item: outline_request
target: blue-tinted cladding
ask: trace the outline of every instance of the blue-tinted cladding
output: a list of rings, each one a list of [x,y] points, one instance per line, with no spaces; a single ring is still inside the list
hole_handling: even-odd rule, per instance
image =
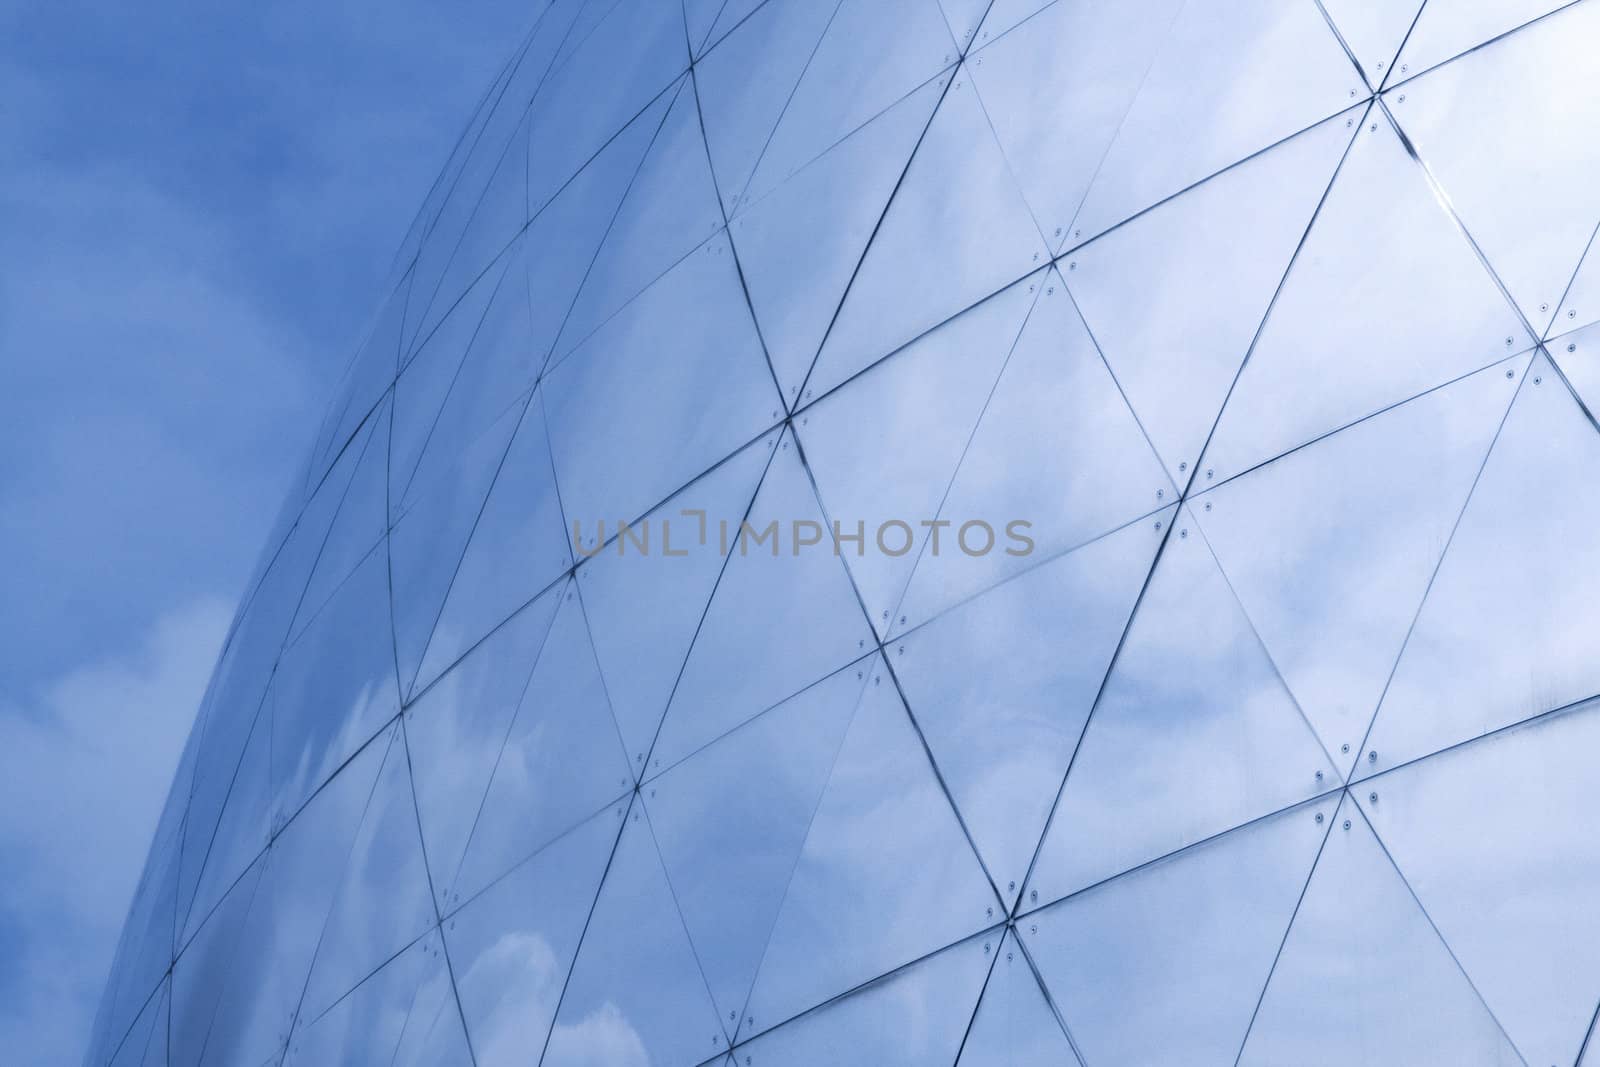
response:
[[[1037,1064],[1600,1064],[1589,1035],[1600,994],[1600,857],[1591,780],[1600,738],[1600,507],[1600,250],[1600,0],[1119,0],[552,0],[487,94],[406,238],[370,337],[352,361],[251,586],[192,732],[105,993],[88,1065]]]

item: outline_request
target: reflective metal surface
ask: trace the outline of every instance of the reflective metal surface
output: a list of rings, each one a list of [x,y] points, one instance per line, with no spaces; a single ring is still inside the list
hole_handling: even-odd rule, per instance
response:
[[[251,583],[194,726],[123,932],[86,1063],[99,1066],[671,1064],[1593,1064],[1600,972],[1592,770],[1600,744],[1600,430],[1600,209],[1593,128],[1600,109],[1600,0],[1052,0],[543,0],[404,239],[369,336],[351,361]]]

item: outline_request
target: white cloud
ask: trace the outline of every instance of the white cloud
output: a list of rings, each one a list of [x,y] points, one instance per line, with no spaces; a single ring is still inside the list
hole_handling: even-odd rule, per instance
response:
[[[571,1024],[557,1023],[550,1038],[547,1058],[579,1067],[648,1067],[650,1058],[642,1040],[621,1009],[609,1000]]]
[[[72,670],[41,688],[33,699],[0,705],[0,854],[8,874],[0,884],[0,944],[13,956],[14,984],[0,999],[0,1045],[14,1061],[41,1065],[78,1063],[115,946],[171,777],[232,614],[226,602],[209,596],[191,602],[161,618],[136,647]]]

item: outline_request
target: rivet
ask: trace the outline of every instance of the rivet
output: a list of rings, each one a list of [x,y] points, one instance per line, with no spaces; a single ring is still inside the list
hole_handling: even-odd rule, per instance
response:
[[[1514,376],[1514,370],[1508,369],[1505,373],[1505,377],[1508,379],[1512,379]]]
[[[1406,97],[1405,94],[1399,94],[1397,98],[1397,102],[1401,103],[1405,102]]]
[[[1187,469],[1187,465],[1186,461],[1180,461],[1179,468],[1180,472],[1185,472]]]
[[[1375,763],[1377,758],[1376,750],[1370,750],[1368,754],[1369,763]]]
[[[900,615],[899,620],[900,624],[905,625],[907,616],[903,615]]]
[[[1180,531],[1180,539],[1186,539],[1187,535],[1187,530],[1185,528]]]
[[[1401,69],[1403,73],[1407,72],[1409,68],[1407,64],[1402,64]]]
[[[986,917],[992,917],[993,913],[993,909],[991,905],[990,907],[986,907]]]
[[[1047,296],[1054,294],[1054,290],[1053,286],[1047,288]]]
[[[1315,816],[1315,822],[1320,825],[1324,820],[1324,816],[1321,812],[1317,812]]]
[[[1341,745],[1341,753],[1349,753],[1349,747],[1348,743],[1346,743]]]
[[[1566,350],[1570,353],[1575,352],[1576,347],[1575,343],[1569,343]]]
[[[1211,480],[1214,476],[1214,471],[1211,469],[1207,469],[1206,474],[1206,479]]]
[[[1038,894],[1037,889],[1030,891],[1030,900],[1036,903],[1038,898]]]
[[[1008,892],[1014,892],[1016,888],[1016,884],[1013,879],[1013,881],[1008,882]]]
[[[1073,235],[1075,239],[1081,237],[1081,229],[1075,230]]]
[[[985,955],[989,954],[991,950],[991,943],[985,942],[984,949]]]
[[[1164,496],[1164,490],[1158,488],[1156,495],[1157,495],[1158,499],[1162,499]]]
[[[1509,336],[1505,340],[1505,345],[1509,347],[1509,346],[1513,345],[1514,341],[1513,337]]]
[[[1546,312],[1548,309],[1548,303],[1541,303],[1540,308],[1540,312]]]
[[[1369,125],[1369,132],[1375,132],[1378,128],[1375,122]]]
[[[1056,227],[1054,231],[1054,235],[1058,237],[1061,236],[1063,231],[1061,227]]]
[[[1069,261],[1069,271],[1075,271],[1076,267],[1076,261]]]
[[[1161,521],[1157,520],[1154,524],[1155,530],[1160,531],[1163,525]]]
[[[1319,782],[1323,780],[1325,774],[1320,770],[1315,771],[1315,779]]]
[[[1375,792],[1371,792],[1369,795],[1369,803],[1376,803],[1378,799],[1378,794]]]
[[[1542,385],[1542,376],[1535,376],[1534,380],[1536,385]]]
[[[1349,97],[1354,98],[1358,95],[1355,89],[1349,90]]]
[[[1353,119],[1347,119],[1346,126],[1348,128],[1353,127]]]
[[[1348,819],[1343,822],[1343,829],[1347,831],[1351,828],[1351,823]]]
[[[1569,319],[1574,319],[1576,314],[1575,309],[1571,309],[1567,312]]]

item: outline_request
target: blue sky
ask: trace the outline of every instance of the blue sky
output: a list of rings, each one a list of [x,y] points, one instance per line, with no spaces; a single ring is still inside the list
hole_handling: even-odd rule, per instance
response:
[[[0,12],[0,382],[0,604],[0,1009],[0,1043],[11,1063],[76,1064],[167,783],[241,588],[333,383],[375,306],[391,255],[480,93],[523,31],[532,3],[488,0],[467,7],[442,0],[291,0],[262,6],[167,0],[119,5],[25,1]]]

